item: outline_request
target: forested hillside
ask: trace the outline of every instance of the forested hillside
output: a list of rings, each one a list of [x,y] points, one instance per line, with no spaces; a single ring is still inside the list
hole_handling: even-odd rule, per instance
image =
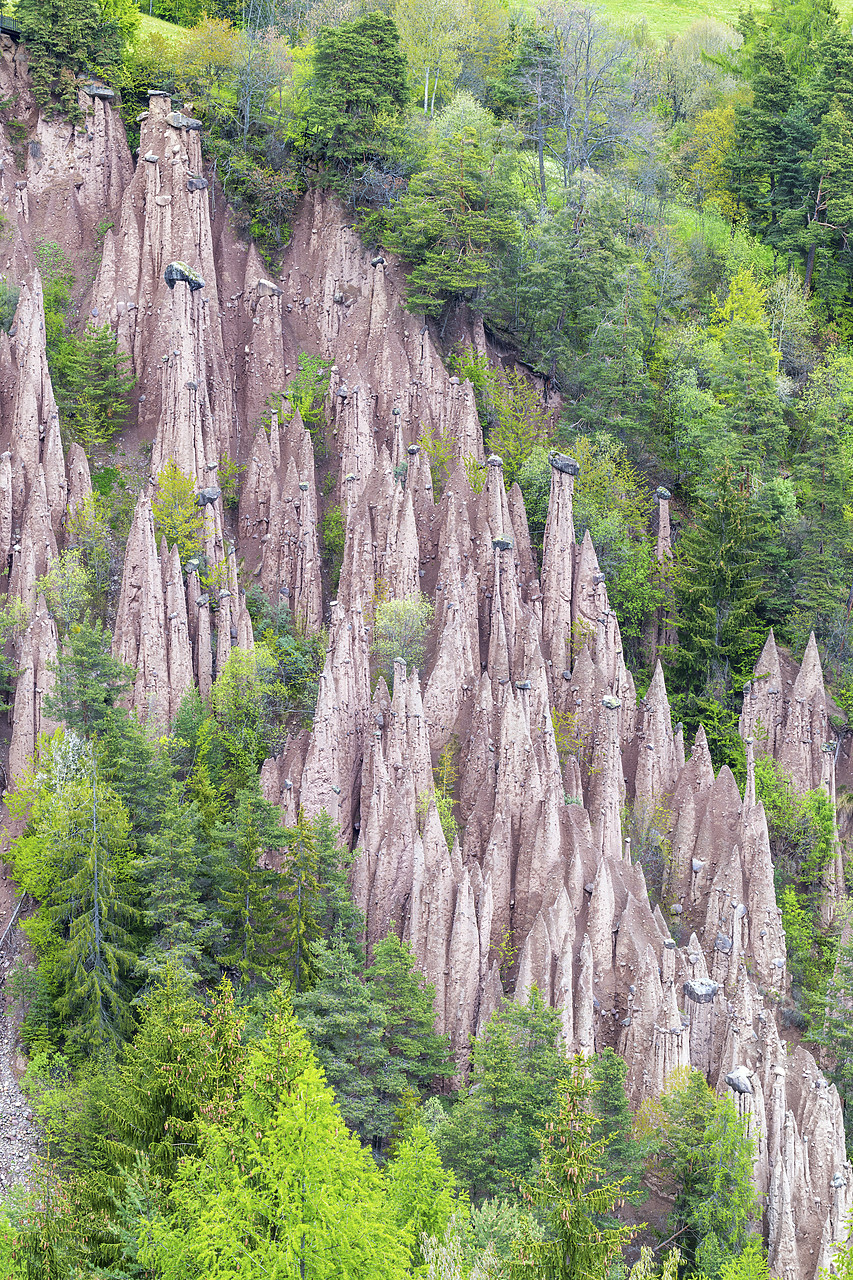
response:
[[[0,1045],[0,1278],[551,1280],[822,1280],[853,1275],[853,808],[853,34],[830,0],[803,0],[737,13],[598,10],[557,0],[148,0],[20,0],[0,36],[0,620],[5,832],[0,938],[5,1007]]]

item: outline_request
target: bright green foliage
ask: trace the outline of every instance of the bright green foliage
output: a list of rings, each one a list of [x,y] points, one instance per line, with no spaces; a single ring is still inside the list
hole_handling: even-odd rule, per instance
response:
[[[249,1050],[245,1084],[233,1122],[228,1127],[201,1126],[200,1155],[182,1164],[173,1190],[170,1217],[154,1220],[140,1255],[148,1266],[156,1265],[165,1280],[239,1276],[244,1280],[266,1280],[272,1274],[284,1280],[358,1280],[368,1275],[377,1280],[402,1280],[407,1273],[408,1243],[397,1226],[382,1176],[342,1123],[340,1112],[304,1037],[282,999],[268,1020],[266,1036]]]
[[[333,592],[337,592],[343,560],[345,541],[345,527],[342,512],[340,506],[334,505],[325,512],[322,522],[322,542],[324,554],[330,566],[331,587]]]
[[[546,1122],[541,1140],[540,1167],[536,1181],[525,1188],[525,1198],[547,1218],[551,1239],[531,1241],[522,1237],[514,1250],[512,1278],[540,1278],[544,1280],[573,1280],[579,1276],[603,1280],[631,1236],[631,1229],[622,1225],[602,1226],[601,1218],[611,1213],[620,1194],[620,1183],[606,1180],[605,1151],[606,1139],[597,1137],[598,1121],[591,1111],[594,1089],[585,1060],[576,1058],[568,1066],[566,1078],[561,1082],[554,1115]]]
[[[294,409],[298,410],[304,425],[309,432],[316,449],[323,455],[325,447],[322,432],[325,421],[324,410],[324,402],[329,389],[331,360],[310,356],[305,353],[300,353],[298,359],[298,371],[288,384],[287,395]]]
[[[128,397],[137,380],[127,370],[128,357],[118,349],[116,336],[108,324],[100,328],[88,326],[81,336],[66,334],[51,363],[51,371],[56,380],[57,401],[63,424],[88,452],[97,445],[108,443],[125,424],[129,408]]]
[[[85,496],[68,515],[66,528],[69,546],[78,551],[88,576],[89,586],[94,596],[102,600],[111,583],[113,538],[109,522],[109,508],[99,493],[93,491]]]
[[[390,1201],[398,1227],[409,1236],[412,1266],[423,1266],[422,1238],[441,1238],[454,1211],[455,1176],[444,1169],[434,1143],[421,1123],[416,1121],[390,1163],[386,1174]]]
[[[434,607],[425,595],[419,597],[378,601],[376,608],[371,649],[380,662],[380,669],[386,680],[389,690],[393,691],[394,679],[394,664],[397,659],[403,659],[409,670],[422,667],[425,656],[426,635],[434,617]]]
[[[452,1074],[453,1066],[449,1053],[448,1038],[435,1032],[435,988],[418,969],[415,957],[410,947],[391,932],[373,947],[373,960],[365,975],[366,983],[373,997],[382,1007],[384,1014],[383,1042],[396,1070],[404,1075],[409,1087],[422,1094],[431,1090],[435,1081]]]
[[[403,255],[413,267],[408,277],[408,304],[411,309],[438,316],[450,300],[465,299],[478,306],[501,253],[519,237],[516,213],[519,198],[518,167],[512,132],[496,126],[492,116],[467,93],[459,93],[434,124],[434,148],[425,167],[412,178],[405,194],[386,212],[375,215],[365,223],[370,234]]]
[[[155,532],[158,539],[164,535],[169,548],[177,544],[182,562],[200,554],[203,523],[203,513],[198,504],[194,481],[180,471],[173,459],[168,459],[157,478],[157,492],[152,502],[152,507],[155,519]]]
[[[132,672],[111,654],[110,636],[100,621],[91,623],[85,619],[72,624],[55,664],[55,689],[45,700],[45,710],[50,716],[89,738],[99,732],[124,695],[133,685]]]
[[[185,974],[171,963],[139,1006],[139,1030],[131,1043],[125,1047],[97,1102],[100,1109],[98,1144],[108,1168],[130,1168],[137,1155],[144,1154],[154,1174],[173,1178],[180,1157],[196,1152],[200,1122],[225,1122],[230,1115],[246,1063],[246,1050],[242,1043],[243,1020],[236,1008],[232,986],[225,980],[213,993],[208,1009],[191,992]]]
[[[521,1182],[531,1174],[539,1149],[539,1134],[554,1112],[557,1084],[567,1070],[559,1012],[546,1006],[534,986],[526,1004],[508,1002],[492,1016],[482,1035],[473,1040],[471,1072],[467,1091],[457,1099],[447,1121],[436,1133],[442,1159],[454,1169],[461,1184],[470,1188],[473,1197],[514,1194]]]
[[[702,1246],[704,1254],[701,1264],[707,1269],[714,1256],[721,1263],[723,1244],[730,1253],[739,1253],[747,1242],[752,1222],[759,1212],[752,1176],[753,1157],[752,1142],[746,1135],[744,1124],[730,1098],[715,1098],[701,1074],[691,1069],[673,1081],[662,1097],[664,1124],[656,1159],[657,1170],[676,1199],[669,1221],[672,1232],[679,1232],[679,1246],[687,1260],[693,1260]]]
[[[96,0],[76,0],[69,5],[57,0],[19,0],[16,13],[29,54],[33,88],[38,104],[44,108],[51,107],[76,124],[81,118],[77,97],[76,76],[88,74],[110,74],[119,62],[122,40],[121,26],[104,14]]]
[[[398,33],[392,20],[380,11],[375,10],[356,20],[320,29],[313,52],[311,95],[304,122],[304,148],[309,155],[327,164],[345,170],[370,156],[380,146],[383,116],[394,117],[405,105],[408,98],[404,57],[400,51]]]
[[[823,1018],[817,1023],[819,1040],[834,1063],[829,1073],[843,1099],[848,1151],[853,1145],[853,933],[851,929],[849,915],[842,924],[842,933],[835,958],[833,970],[827,984]]]
[[[244,980],[249,981],[265,974],[279,962],[286,945],[284,936],[285,922],[280,894],[284,891],[276,872],[259,865],[259,861],[270,851],[281,849],[287,835],[280,822],[279,811],[261,796],[259,785],[256,780],[254,785],[237,792],[232,817],[219,831],[223,860],[221,879],[220,902],[229,945],[222,959],[238,969]]]
[[[5,652],[7,644],[11,641],[17,641],[23,634],[30,620],[30,612],[22,601],[15,597],[11,599],[7,596],[0,596],[0,709],[8,710],[13,681],[18,673],[15,661]]]
[[[44,595],[49,609],[57,623],[60,636],[64,637],[72,627],[79,622],[90,601],[90,579],[88,571],[82,560],[80,551],[72,549],[60,553],[50,566],[47,573],[36,581],[36,589]]]
[[[629,1198],[637,1197],[643,1170],[643,1151],[633,1135],[633,1117],[625,1091],[626,1061],[606,1047],[592,1062],[592,1075],[594,1083],[593,1109],[600,1123],[595,1136],[604,1143],[601,1153],[601,1165],[608,1180],[622,1183],[622,1195]]]

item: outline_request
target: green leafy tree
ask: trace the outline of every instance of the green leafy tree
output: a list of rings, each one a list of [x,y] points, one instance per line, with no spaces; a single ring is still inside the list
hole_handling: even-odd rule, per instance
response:
[[[541,1140],[539,1172],[536,1181],[525,1188],[525,1198],[545,1216],[551,1231],[549,1240],[520,1239],[515,1248],[511,1273],[514,1278],[541,1277],[545,1280],[572,1280],[579,1276],[604,1279],[633,1232],[622,1224],[602,1225],[602,1219],[611,1214],[620,1193],[620,1183],[607,1181],[605,1148],[608,1139],[596,1137],[598,1122],[592,1111],[594,1088],[584,1059],[575,1058],[569,1065],[566,1078],[560,1085],[555,1113],[546,1124]]]
[[[304,148],[309,155],[326,164],[344,169],[368,158],[379,141],[376,136],[383,118],[396,116],[408,102],[405,60],[400,50],[397,30],[392,19],[375,9],[357,20],[320,28],[313,53],[310,99],[304,122]]]
[[[530,1175],[539,1152],[539,1134],[554,1114],[557,1084],[567,1070],[559,1012],[545,1005],[535,986],[525,1004],[508,1002],[492,1016],[482,1035],[473,1039],[469,1087],[456,1101],[445,1124],[438,1128],[436,1138],[442,1158],[477,1200],[490,1195],[510,1195]]]
[[[91,622],[85,619],[72,624],[53,669],[55,680],[53,692],[45,699],[45,709],[50,716],[87,737],[98,734],[133,684],[132,673],[124,664],[112,657],[110,635],[99,621]]]
[[[157,1218],[148,1230],[140,1255],[145,1265],[157,1267],[164,1280],[180,1280],[199,1274],[239,1274],[247,1280],[265,1280],[272,1274],[290,1278],[309,1276],[317,1280],[353,1280],[368,1275],[379,1280],[403,1280],[408,1271],[408,1243],[397,1224],[381,1174],[342,1122],[341,1114],[305,1037],[283,999],[270,1015],[265,1036],[249,1050],[245,1084],[234,1120],[228,1127],[202,1125],[199,1156],[183,1161],[174,1185],[169,1216]]]
[[[77,76],[93,72],[108,75],[117,68],[120,61],[122,38],[121,24],[105,14],[96,0],[76,0],[68,6],[57,0],[19,0],[16,13],[29,54],[33,89],[39,105],[62,114],[76,124],[81,118],[77,97]]]
[[[715,1098],[700,1073],[690,1069],[675,1077],[661,1099],[664,1119],[661,1144],[655,1158],[655,1165],[675,1199],[669,1222],[672,1232],[678,1232],[679,1247],[687,1261],[695,1261],[714,1278],[724,1258],[723,1248],[736,1255],[746,1245],[758,1208],[753,1179],[753,1144],[730,1098]]]
[[[200,554],[203,523],[203,515],[198,503],[194,480],[180,471],[173,459],[168,459],[157,477],[157,492],[152,502],[156,535],[165,537],[169,548],[177,544],[182,562]]]
[[[72,626],[79,622],[90,601],[90,576],[79,551],[74,549],[64,551],[53,561],[45,575],[37,580],[36,589],[44,594],[46,602],[57,623],[60,636],[64,637]]]
[[[371,650],[378,658],[389,689],[393,690],[395,660],[402,658],[410,669],[422,667],[424,662],[426,636],[434,617],[434,607],[425,595],[421,595],[416,598],[409,598],[378,601],[376,608]]]

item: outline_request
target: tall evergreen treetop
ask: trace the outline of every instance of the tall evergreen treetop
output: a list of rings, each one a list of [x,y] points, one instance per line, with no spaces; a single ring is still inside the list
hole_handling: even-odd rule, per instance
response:
[[[345,168],[364,159],[369,150],[377,119],[381,114],[396,115],[408,102],[405,58],[400,49],[397,28],[392,20],[377,9],[354,21],[320,29],[314,51],[311,101],[305,121],[306,150],[320,161]]]

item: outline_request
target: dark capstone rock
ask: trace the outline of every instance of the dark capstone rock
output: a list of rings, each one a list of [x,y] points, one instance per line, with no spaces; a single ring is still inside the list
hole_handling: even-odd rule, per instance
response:
[[[419,446],[415,444],[407,446],[407,452],[410,456],[414,456],[418,455],[419,451]]]
[[[724,954],[729,954],[732,949],[732,939],[719,931],[714,944],[716,950]]]
[[[487,460],[487,465],[490,467],[496,467],[503,468],[504,464],[502,458],[495,454],[491,454]]]
[[[492,539],[493,548],[497,550],[504,551],[512,549],[514,544],[512,540],[503,538]]]
[[[602,697],[602,706],[608,710],[618,710],[621,706],[621,700],[617,695],[611,694],[607,694]]]
[[[147,95],[149,99],[155,97],[171,98],[171,95],[167,91],[156,89],[147,90]]]
[[[371,265],[374,267],[385,264],[385,260],[384,256],[379,255],[374,257],[371,261]]]
[[[169,125],[174,128],[200,131],[203,128],[201,120],[186,116],[182,112],[174,111],[167,115],[166,120]]]
[[[753,1096],[754,1092],[750,1079],[750,1074],[745,1066],[735,1066],[725,1077],[727,1083],[737,1094]]]
[[[683,988],[685,996],[694,1002],[701,1004],[712,1003],[719,990],[719,984],[710,980],[697,979],[685,981]]]
[[[86,92],[90,97],[108,100],[113,99],[115,95],[113,90],[106,87],[93,84],[86,85]]]
[[[563,473],[575,476],[579,475],[580,467],[576,460],[567,455],[554,451],[549,454],[549,461],[552,468]]]
[[[527,691],[531,689],[531,682],[528,680],[524,680],[522,681],[516,682],[515,688],[522,691]]]
[[[668,501],[671,497],[671,492],[663,486],[659,486],[656,491],[656,497],[662,501]]]
[[[166,268],[164,274],[165,280],[170,289],[173,289],[176,282],[181,281],[187,283],[193,292],[206,286],[203,278],[186,264],[179,261],[172,261]]]
[[[214,504],[222,494],[220,488],[216,486],[201,489],[197,496],[197,504],[202,507]]]
[[[187,181],[187,188],[189,192],[201,191],[207,189],[208,185],[207,180],[199,176],[192,176]]]

